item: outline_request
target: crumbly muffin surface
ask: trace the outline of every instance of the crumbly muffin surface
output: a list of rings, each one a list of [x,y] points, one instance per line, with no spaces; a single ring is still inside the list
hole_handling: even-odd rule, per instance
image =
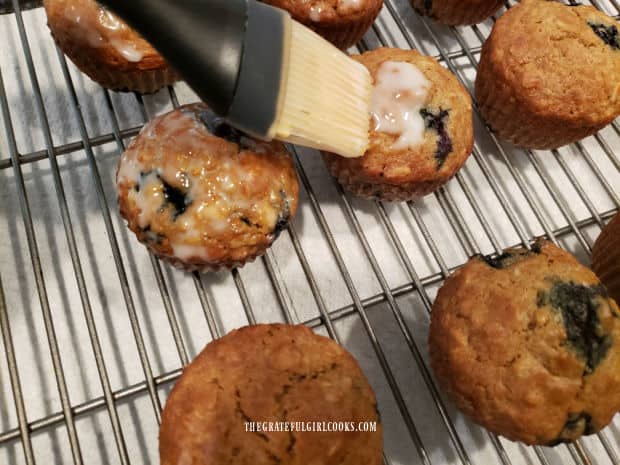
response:
[[[309,464],[378,465],[382,462],[382,435],[374,393],[353,357],[333,341],[315,334],[306,327],[273,324],[248,327],[237,330],[212,343],[187,367],[171,393],[163,413],[160,435],[160,457],[162,465],[190,464],[195,465],[221,465],[233,463],[240,465],[305,465]],[[290,422],[337,421],[355,422],[377,421],[377,432],[302,432],[298,431],[246,432],[244,422]]]
[[[594,274],[568,253],[545,241],[539,241],[531,251],[514,249],[495,259],[476,256],[449,278],[441,289],[433,306],[429,343],[433,370],[441,384],[460,409],[474,420],[494,432],[530,444],[550,445],[574,440],[583,434],[592,434],[607,425],[620,407],[620,311]]]
[[[286,226],[297,208],[298,184],[292,161],[282,144],[261,142],[244,135],[219,120],[202,104],[186,106],[158,118],[147,124],[120,159],[117,175],[117,183],[121,213],[140,240],[160,256],[182,263],[184,267],[219,266],[229,267],[262,253]]]
[[[521,4],[511,9],[497,21],[483,54],[489,56],[483,59],[493,70],[495,79],[500,87],[505,85],[513,89],[513,98],[519,101],[536,116],[562,119],[565,123],[581,126],[606,124],[620,114],[620,42],[618,36],[618,22],[591,6],[567,6],[555,1],[524,0]]]
[[[453,75],[434,60],[415,51],[383,48],[352,57],[368,68],[374,80],[381,65],[386,61],[410,63],[420,70],[431,84],[426,103],[421,111],[426,127],[423,142],[414,148],[395,149],[394,146],[400,135],[377,131],[371,121],[370,145],[366,153],[360,158],[345,158],[325,152],[324,159],[331,172],[346,187],[361,196],[391,200],[406,200],[427,194],[449,180],[464,163],[471,152],[473,145],[473,130],[471,98]]]

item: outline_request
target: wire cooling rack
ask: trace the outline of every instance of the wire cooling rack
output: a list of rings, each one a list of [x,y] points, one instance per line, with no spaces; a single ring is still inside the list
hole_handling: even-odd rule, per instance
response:
[[[25,12],[17,0],[2,2],[3,12],[9,3],[14,12],[0,17],[0,353],[0,464],[158,464],[157,432],[162,406],[181,370],[208,341],[247,323],[281,321],[303,323],[339,341],[356,356],[376,390],[385,429],[385,464],[619,464],[620,420],[596,435],[568,446],[531,448],[496,437],[466,420],[443,397],[429,372],[426,339],[432,300],[445,277],[474,253],[494,253],[544,234],[586,262],[599,229],[620,207],[620,127],[617,121],[597,135],[554,152],[523,151],[504,144],[487,131],[476,112],[476,144],[473,155],[455,179],[432,195],[414,203],[388,204],[351,199],[332,181],[315,151],[292,149],[302,185],[300,209],[295,221],[263,258],[235,272],[205,275],[180,273],[155,259],[127,231],[117,212],[113,173],[119,154],[148,118],[196,98],[182,83],[150,97],[104,91],[78,72],[52,44],[41,8]],[[385,46],[415,48],[440,59],[471,91],[481,46],[494,20],[470,28],[445,28],[417,15],[404,0],[387,0],[381,15],[358,48],[362,50]],[[618,18],[620,6],[617,0],[592,0],[593,5]]]

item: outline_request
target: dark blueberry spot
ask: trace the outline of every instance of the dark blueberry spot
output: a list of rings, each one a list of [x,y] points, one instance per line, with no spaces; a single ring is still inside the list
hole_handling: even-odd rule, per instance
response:
[[[453,144],[446,128],[446,121],[449,116],[449,110],[440,109],[438,113],[433,113],[432,111],[425,109],[420,110],[420,114],[424,118],[425,124],[427,129],[431,129],[436,131],[438,136],[437,144],[437,148],[434,156],[437,161],[438,169],[442,167],[447,157],[453,150]]]
[[[252,226],[252,223],[247,217],[243,216],[241,218],[240,216],[240,221],[241,221],[247,225],[248,226]]]
[[[290,206],[287,197],[286,192],[280,189],[280,195],[283,202],[283,206],[278,216],[278,219],[272,233],[274,240],[278,238],[281,233],[288,225],[291,217]]]
[[[568,418],[562,430],[556,439],[547,445],[551,447],[564,443],[568,443],[573,441],[580,436],[592,434],[596,432],[596,429],[593,424],[591,415],[585,412],[573,413],[569,414]]]
[[[426,13],[428,14],[431,12],[433,4],[433,0],[424,0],[424,8]]]
[[[192,199],[187,192],[173,186],[168,183],[160,176],[158,176],[163,186],[163,191],[165,202],[173,206],[173,218],[176,222],[177,217],[183,214],[192,203]]]
[[[612,25],[608,26],[603,24],[597,23],[593,23],[589,22],[588,24],[592,29],[596,35],[608,45],[614,49],[620,50],[620,38],[618,28],[616,25]]]
[[[540,253],[540,245],[535,244],[530,251],[523,248],[509,250],[498,256],[487,256],[477,255],[476,257],[482,260],[491,267],[497,269],[505,269],[527,258],[531,257]]]
[[[242,146],[242,138],[245,135],[225,122],[222,118],[217,118],[213,120],[213,126],[212,133],[216,136],[237,144]]]
[[[142,233],[144,233],[144,236],[147,242],[157,245],[161,244],[165,238],[163,234],[152,231],[150,225],[149,225],[144,228],[141,228]]]
[[[567,343],[586,363],[585,374],[591,374],[605,357],[612,344],[612,336],[604,333],[600,325],[598,313],[599,306],[598,297],[607,298],[606,289],[602,286],[586,286],[570,282],[556,280],[549,291],[538,292],[537,301],[538,306],[548,305],[561,312],[563,323],[567,336]]]

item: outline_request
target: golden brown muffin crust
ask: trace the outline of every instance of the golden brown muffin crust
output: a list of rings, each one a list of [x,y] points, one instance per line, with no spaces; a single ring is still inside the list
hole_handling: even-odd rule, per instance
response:
[[[368,30],[380,12],[383,5],[383,0],[311,0],[307,1],[297,0],[260,0],[266,3],[288,11],[294,19],[311,28],[341,49],[345,49],[353,45],[362,38],[363,34]]]
[[[412,5],[420,14],[428,16],[443,24],[450,25],[462,25],[475,24],[482,21],[491,16],[505,3],[501,0],[411,0]]]
[[[474,420],[494,432],[530,444],[549,444],[576,439],[582,434],[592,434],[607,425],[620,407],[620,311],[593,273],[568,253],[546,241],[539,241],[530,253],[522,249],[509,250],[506,255],[494,260],[476,256],[451,276],[440,290],[433,307],[429,341],[433,369],[441,384],[460,409]]]
[[[359,195],[382,198],[388,200],[406,200],[427,194],[446,182],[460,169],[470,154],[474,144],[471,100],[465,89],[450,72],[438,64],[433,58],[421,55],[416,51],[385,48],[381,48],[352,57],[368,68],[374,80],[380,66],[386,61],[407,62],[417,67],[432,84],[425,108],[437,116],[441,110],[448,110],[445,127],[452,144],[452,150],[440,163],[436,156],[439,138],[438,131],[426,128],[423,143],[414,149],[404,149],[396,150],[392,148],[399,136],[374,130],[374,122],[371,121],[370,146],[362,158],[344,158],[334,154],[324,153],[326,163],[333,175],[338,178],[345,187],[349,186],[353,190],[367,186],[367,192],[355,192]]]
[[[117,177],[120,212],[140,241],[146,244],[157,255],[187,269],[214,269],[239,265],[263,253],[294,216],[298,199],[298,182],[293,163],[283,144],[277,142],[267,143],[250,138],[224,124],[211,113],[203,103],[183,107],[151,121],[132,142],[120,159]]]
[[[247,327],[235,331],[212,343],[187,367],[171,393],[163,413],[160,434],[160,451],[161,465],[221,465],[233,463],[237,465],[305,465],[312,463],[350,465],[379,465],[382,461],[382,432],[377,413],[374,393],[353,357],[333,341],[315,334],[307,327],[274,324]],[[377,421],[377,432],[245,432],[245,421]]]
[[[603,283],[608,289],[611,296],[618,302],[620,302],[620,213],[617,213],[614,217],[603,230],[594,245],[592,252],[592,265],[593,269]]]
[[[79,69],[101,85],[116,90],[128,90],[146,93],[154,92],[165,86],[174,83],[177,77],[157,51],[136,32],[119,19],[92,0],[44,0],[44,5],[47,15],[49,27],[57,44]]]
[[[617,33],[620,25],[612,18],[590,6],[567,6],[555,1],[525,0],[512,8],[497,21],[489,38],[483,46],[476,82],[476,95],[482,114],[499,136],[521,146],[537,149],[551,149],[581,139],[598,131],[620,114],[620,44]]]

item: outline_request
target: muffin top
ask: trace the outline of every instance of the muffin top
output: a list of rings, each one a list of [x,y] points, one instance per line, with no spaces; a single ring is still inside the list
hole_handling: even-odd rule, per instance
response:
[[[327,23],[350,22],[354,21],[365,16],[367,10],[382,0],[261,0],[264,2],[285,10],[289,11],[294,18],[302,22]]]
[[[117,175],[120,211],[139,239],[160,255],[181,259],[186,263],[227,263],[241,260],[263,250],[279,235],[297,209],[298,183],[292,160],[281,143],[267,143],[250,138],[230,127],[211,113],[203,103],[186,106],[155,119],[144,127],[120,159]]]
[[[160,434],[160,465],[192,464],[197,465],[221,465],[233,463],[240,465],[306,464],[379,465],[382,461],[382,433],[373,392],[360,368],[351,355],[333,341],[315,334],[307,327],[274,324],[247,327],[237,330],[210,344],[186,369],[170,395],[163,413]],[[377,432],[350,431],[335,432],[271,431],[246,431],[245,422],[286,422],[377,422]]]
[[[163,59],[153,47],[134,30],[112,13],[93,0],[43,0],[51,31],[62,30],[64,34],[72,34],[76,47],[80,45],[107,52],[111,55],[110,59],[120,66],[124,65],[129,66],[138,63],[145,68],[162,66]]]
[[[442,385],[461,410],[491,431],[530,444],[552,445],[596,432],[608,424],[620,407],[620,311],[595,275],[568,253],[546,241],[538,241],[531,250],[513,249],[498,258],[474,257],[448,279],[440,290],[433,307],[429,342],[433,369]]]
[[[496,73],[514,89],[515,98],[525,101],[532,112],[543,117],[565,115],[567,121],[576,120],[581,125],[589,123],[599,126],[601,121],[610,121],[620,113],[620,37],[618,33],[619,24],[612,18],[591,6],[568,6],[556,1],[523,0],[520,4],[512,8],[498,20],[485,47],[491,65]]]
[[[352,57],[367,67],[371,74],[374,84],[370,140],[369,148],[361,158],[345,158],[327,154],[330,164],[335,165],[337,171],[350,171],[359,180],[371,183],[396,184],[433,182],[439,179],[448,180],[464,163],[473,148],[473,131],[471,98],[455,77],[432,58],[411,50],[381,48]]]

